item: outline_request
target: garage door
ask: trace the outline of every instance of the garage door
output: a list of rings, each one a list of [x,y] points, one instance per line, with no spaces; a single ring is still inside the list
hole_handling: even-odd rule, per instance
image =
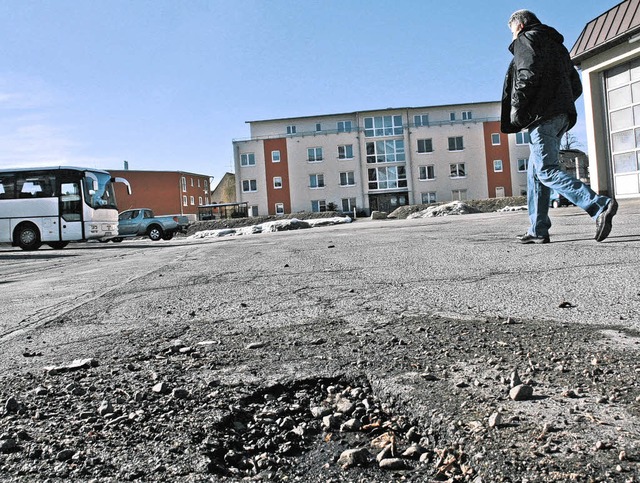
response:
[[[609,121],[615,192],[616,196],[637,196],[640,192],[640,58],[631,63],[622,65],[610,70],[605,73],[607,96],[607,106]]]

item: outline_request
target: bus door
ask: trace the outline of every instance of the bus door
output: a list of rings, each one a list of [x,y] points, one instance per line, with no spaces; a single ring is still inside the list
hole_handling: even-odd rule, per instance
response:
[[[70,181],[61,180],[60,187],[59,205],[61,240],[80,240],[85,238],[83,231],[83,225],[81,188],[79,180],[68,180]]]

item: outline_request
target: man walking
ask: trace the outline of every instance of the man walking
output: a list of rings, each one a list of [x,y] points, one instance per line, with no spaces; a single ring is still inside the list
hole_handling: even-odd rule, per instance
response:
[[[535,14],[527,10],[519,10],[512,14],[508,24],[514,38],[508,49],[514,54],[505,79],[502,99],[501,120],[501,129],[505,134],[527,130],[530,137],[530,155],[527,172],[527,193],[528,211],[531,224],[527,232],[517,237],[520,243],[550,243],[549,230],[552,225],[548,215],[551,190],[555,190],[571,202],[586,211],[596,222],[595,240],[599,242],[607,238],[611,230],[612,220],[617,211],[617,202],[610,198],[596,194],[590,187],[561,170],[559,166],[560,143],[563,135],[575,125],[577,117],[575,102],[582,92],[579,76],[563,43],[564,37],[554,29],[541,23]]]

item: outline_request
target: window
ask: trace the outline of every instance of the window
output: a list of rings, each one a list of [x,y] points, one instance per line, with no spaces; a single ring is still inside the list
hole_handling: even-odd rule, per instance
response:
[[[190,203],[192,206],[195,205],[195,198],[194,196],[190,196]]]
[[[343,146],[338,146],[338,158],[341,159],[352,159],[353,157],[353,145],[341,145]]]
[[[414,118],[414,126],[417,127],[424,126],[428,126],[429,124],[429,118],[428,114],[425,114],[421,115],[415,115]]]
[[[463,201],[467,200],[467,190],[465,189],[462,189],[458,190],[452,190],[452,200],[456,200]]]
[[[309,187],[313,189],[322,188],[325,186],[324,181],[324,175],[322,174],[313,174],[309,176]]]
[[[318,132],[322,131],[322,128],[321,123],[316,123],[316,127],[315,128],[316,132]]]
[[[207,180],[205,180],[203,181],[204,187],[204,189],[208,189],[208,184]]]
[[[282,189],[282,177],[274,177],[273,180],[273,185],[274,189]]]
[[[435,166],[433,165],[428,165],[426,166],[420,166],[419,169],[419,179],[422,180],[434,180],[435,178]]]
[[[312,200],[311,203],[312,209],[311,207],[312,212],[325,212],[326,210],[326,201],[324,200]]]
[[[256,205],[252,205],[251,207],[250,205],[248,212],[249,216],[254,217],[258,216],[259,215],[258,206]]]
[[[200,207],[203,203],[203,200],[201,196],[199,196],[198,199],[198,204]]]
[[[191,187],[194,187],[194,179],[192,178],[190,178],[190,181]]]
[[[183,195],[183,206],[188,206],[188,200],[186,195]]]
[[[386,136],[403,135],[402,116],[398,115],[393,116],[386,116],[368,117],[364,118],[365,131],[365,137],[377,137]]]
[[[451,112],[450,115],[450,121],[455,121],[456,119],[456,114],[455,112]]]
[[[426,153],[433,152],[432,141],[432,139],[418,139],[417,142],[418,153]]]
[[[528,168],[528,158],[517,159],[518,168],[518,172],[526,172]]]
[[[186,177],[182,176],[184,177],[181,177],[181,181],[182,191],[185,192],[187,191]],[[186,202],[185,205],[186,207]]]
[[[308,161],[311,162],[315,162],[322,161],[323,157],[322,152],[322,147],[316,147],[314,148],[308,148]]]
[[[197,185],[199,189],[201,186],[201,180],[199,179],[197,179]]]
[[[496,187],[495,190],[496,194],[496,198],[504,198],[505,196],[505,188],[503,187]]]
[[[426,204],[435,203],[436,201],[436,192],[423,192],[425,193],[421,193],[422,203],[422,204]]]
[[[352,122],[350,121],[338,121],[337,125],[337,129],[339,133],[344,132],[351,132],[352,128]]]
[[[502,172],[503,170],[503,165],[502,160],[494,160],[493,162],[493,166],[494,172]]]
[[[501,144],[500,135],[499,133],[492,133],[491,135],[491,139],[492,145],[499,145]]]
[[[525,131],[526,132],[520,132],[516,133],[516,145],[520,145],[529,144],[530,142],[530,138],[529,133]]]
[[[282,203],[276,203],[275,206],[275,214],[278,215],[282,215],[285,213],[284,210],[284,204]],[[256,208],[256,212],[254,216],[257,216],[257,207],[254,208]]]
[[[205,196],[205,204],[209,204],[209,197],[207,196]]]
[[[356,198],[343,198],[341,201],[342,207],[342,211],[345,212],[352,212],[356,207]]]
[[[382,163],[405,162],[404,140],[389,140],[387,141],[366,142],[367,159],[367,163]]]
[[[281,161],[280,151],[279,150],[273,150],[271,153],[272,162],[276,163]]]
[[[254,153],[244,153],[246,154],[241,154],[241,166],[255,166],[256,162],[255,161],[255,157]]]
[[[342,172],[338,175],[340,175],[340,186],[355,186],[355,178],[353,170],[348,172]]]
[[[465,120],[471,120],[472,118],[472,112],[470,111],[463,111],[462,114],[462,119]]]
[[[448,140],[448,147],[449,151],[459,151],[464,149],[463,146],[463,138],[464,137],[461,136],[457,137],[449,137]]]
[[[242,183],[242,191],[245,192],[256,192],[257,190],[257,181],[254,179],[250,180],[243,180]]]
[[[288,125],[286,128],[287,134],[296,134],[297,130],[295,125]]]
[[[392,167],[384,167],[372,168],[368,170],[369,189],[390,189],[405,188],[407,187],[406,170],[404,166],[396,166]]]
[[[450,177],[453,178],[461,178],[466,176],[465,167],[465,163],[452,163],[454,164],[450,164]]]

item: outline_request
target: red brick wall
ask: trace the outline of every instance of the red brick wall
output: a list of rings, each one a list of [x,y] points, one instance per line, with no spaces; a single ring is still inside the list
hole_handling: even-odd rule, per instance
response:
[[[486,166],[488,182],[488,194],[489,198],[496,198],[496,187],[504,187],[505,196],[512,196],[511,170],[509,152],[508,135],[501,133],[500,128],[500,121],[483,122],[484,132],[485,152]],[[500,133],[500,145],[492,145],[491,135],[494,133]],[[502,160],[502,172],[494,172],[494,160]]]
[[[132,208],[151,208],[156,215],[183,214],[192,214],[197,215],[197,210],[199,203],[199,198],[202,198],[202,204],[206,204],[210,193],[209,176],[183,172],[155,171],[109,170],[112,176],[126,178],[131,185],[132,195],[128,195],[125,184],[115,183],[116,197],[118,210],[121,211]],[[181,177],[186,177],[186,191],[182,191]],[[187,206],[183,206],[183,195],[187,195]],[[194,205],[190,204],[192,195],[194,199]],[[200,187],[197,186],[200,180]]]

